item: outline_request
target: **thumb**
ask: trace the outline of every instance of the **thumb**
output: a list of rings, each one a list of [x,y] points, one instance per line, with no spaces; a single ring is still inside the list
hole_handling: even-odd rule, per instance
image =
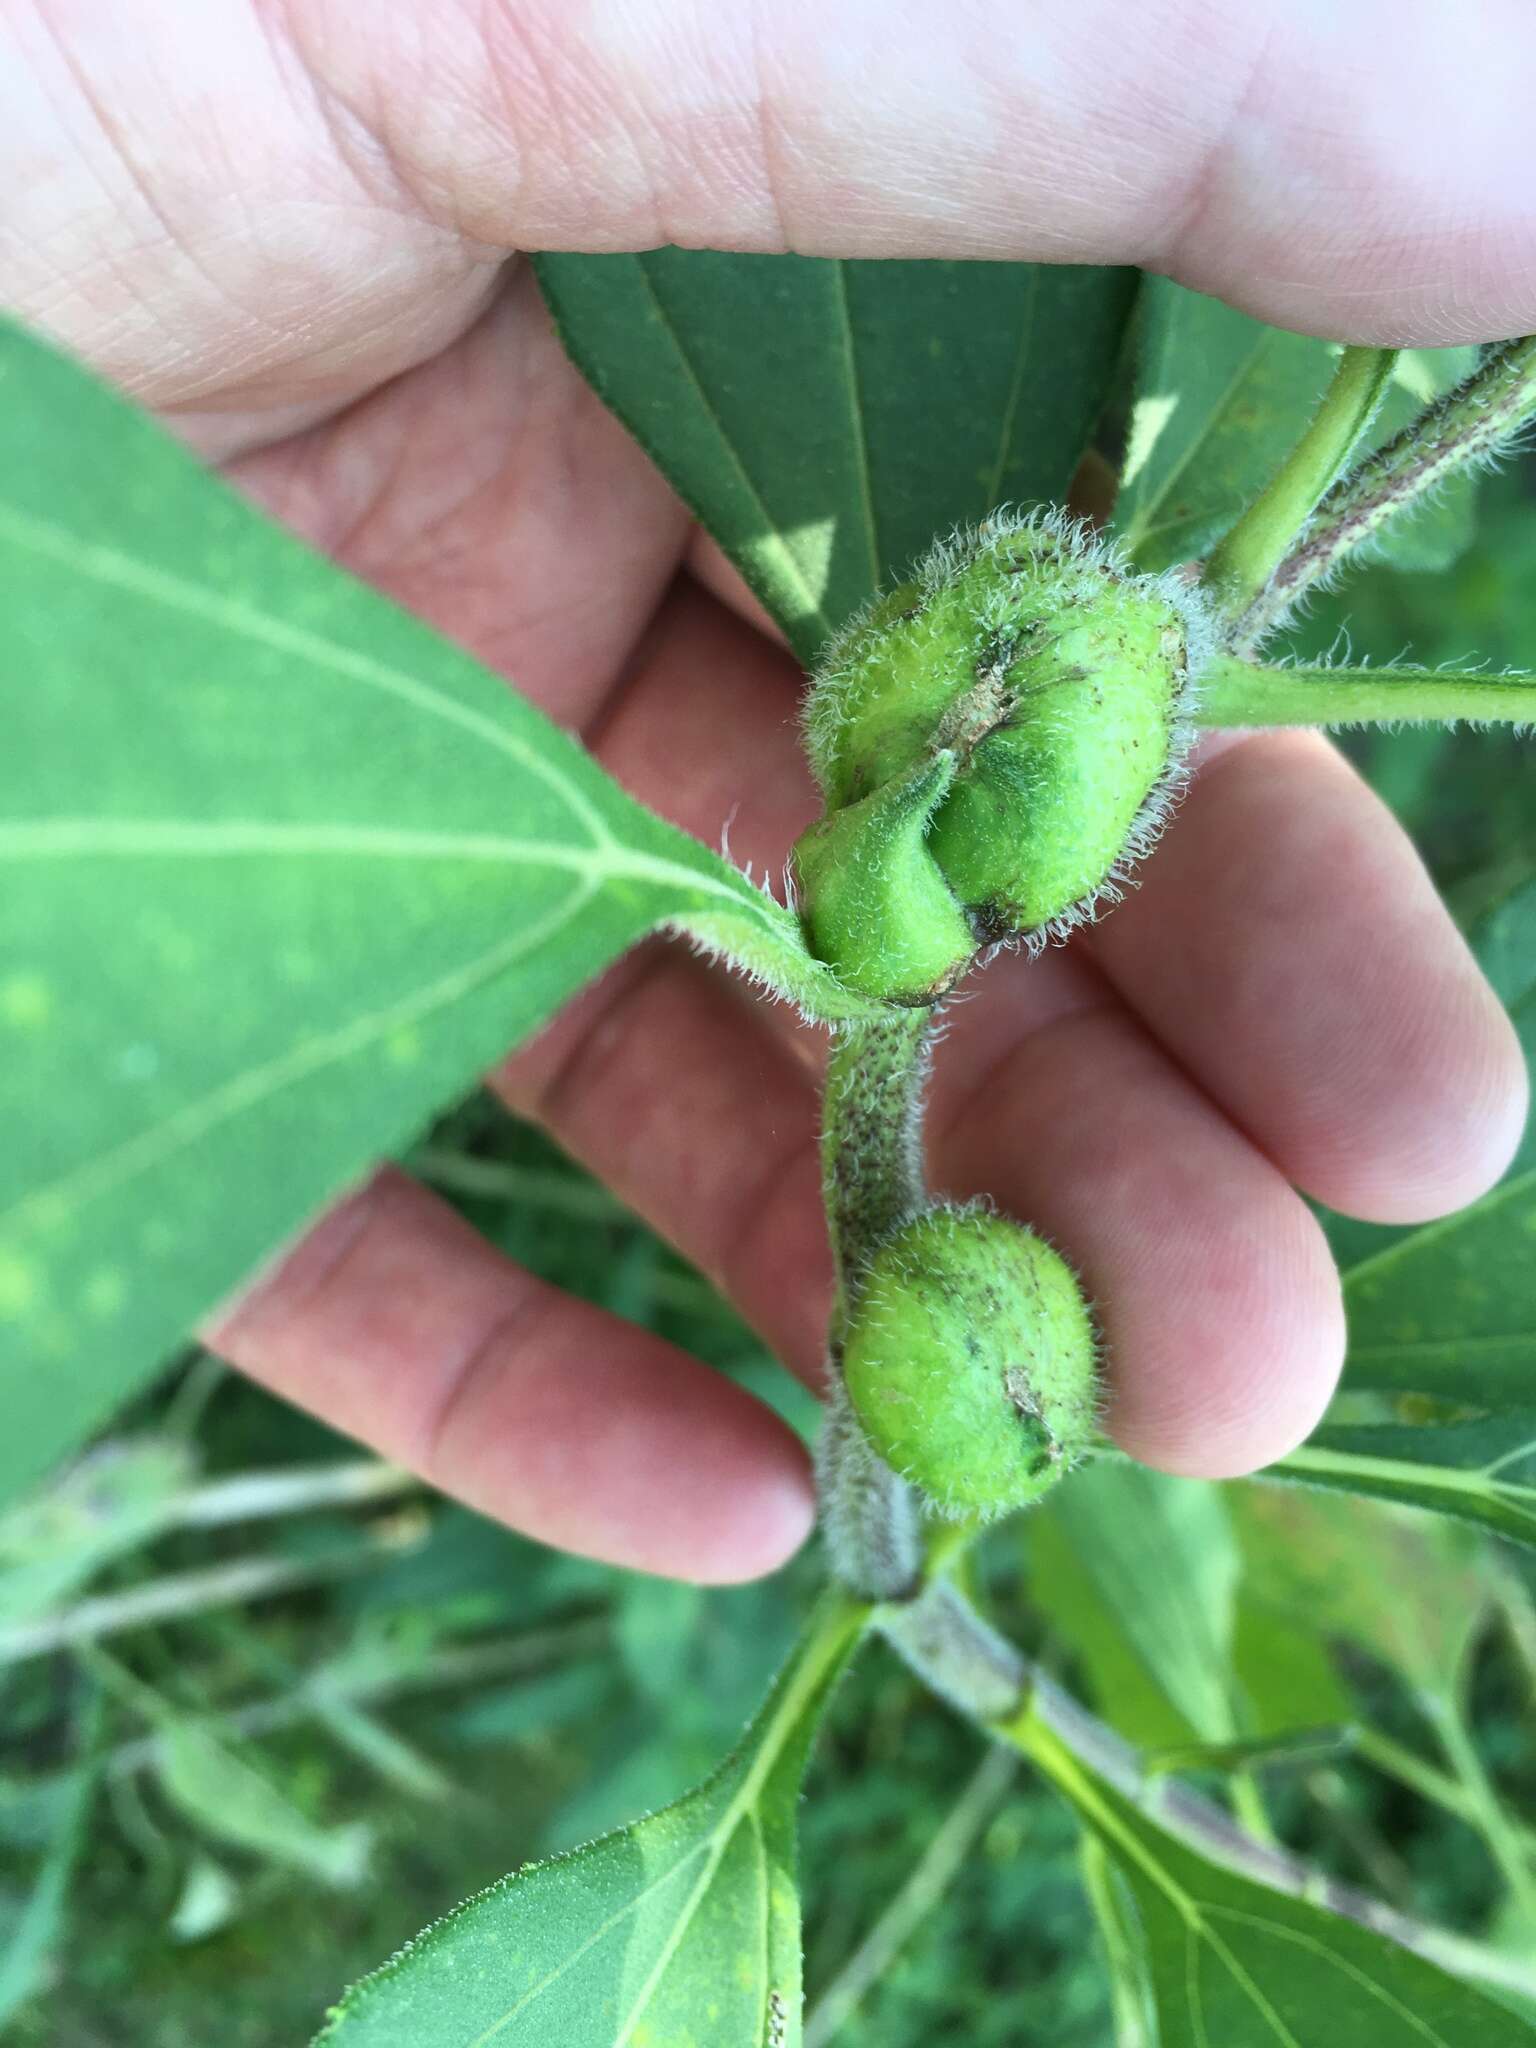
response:
[[[433,216],[494,247],[620,250],[665,243],[848,256],[934,256],[1138,264],[1165,271],[1278,324],[1360,342],[1437,344],[1496,338],[1536,326],[1536,216],[1528,205],[1528,83],[1536,53],[1536,17],[1526,0],[1470,0],[1449,16],[1442,0],[1296,0],[1284,10],[1216,6],[1196,0],[831,0],[520,0],[356,11],[346,0],[291,0],[291,28],[315,75],[384,142],[406,187]]]

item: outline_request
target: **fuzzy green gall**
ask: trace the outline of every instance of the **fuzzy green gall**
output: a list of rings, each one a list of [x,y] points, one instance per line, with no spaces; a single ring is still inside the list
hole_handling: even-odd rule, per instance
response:
[[[827,813],[796,845],[800,903],[812,949],[862,994],[897,1003],[933,1002],[952,985],[979,947],[1016,935],[1037,942],[1082,920],[1155,835],[1185,741],[1184,702],[1205,641],[1197,598],[1175,579],[1135,577],[1073,523],[1058,516],[996,521],[937,546],[909,583],[883,597],[832,643],[807,703],[806,737]],[[945,760],[942,788],[929,774]]]
[[[943,1513],[993,1515],[1027,1505],[1044,1494],[1089,1445],[1095,1421],[1096,1345],[1092,1319],[1071,1269],[1043,1240],[1009,1220],[980,1208],[938,1206],[893,1232],[870,1259],[843,1345],[843,1375],[850,1403],[867,1440],[880,1456]]]

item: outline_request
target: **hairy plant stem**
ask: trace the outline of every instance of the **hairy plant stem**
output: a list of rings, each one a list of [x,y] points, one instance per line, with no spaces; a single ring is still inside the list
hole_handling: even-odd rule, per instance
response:
[[[1238,652],[1251,652],[1283,621],[1305,591],[1328,574],[1397,515],[1423,499],[1450,475],[1497,452],[1536,412],[1536,336],[1526,336],[1493,349],[1471,375],[1333,487],[1321,501],[1305,531],[1239,613],[1228,612],[1227,646]]]
[[[1229,655],[1216,658],[1202,674],[1196,718],[1201,727],[1326,726],[1409,723],[1497,722],[1521,725],[1536,723],[1536,676],[1506,675],[1478,670],[1370,669],[1311,664],[1266,668]]]
[[[874,1020],[847,1023],[835,1028],[824,1093],[822,1152],[824,1198],[836,1269],[837,1293],[829,1335],[827,1406],[817,1457],[824,1534],[833,1576],[860,1596],[887,1601],[909,1597],[919,1580],[922,1564],[919,1505],[912,1489],[869,1447],[848,1402],[842,1379],[842,1341],[868,1261],[881,1242],[926,1205],[921,1138],[922,1099],[928,1067],[933,1011],[891,1009]]]
[[[1378,409],[1398,358],[1395,350],[1347,346],[1312,421],[1271,482],[1247,508],[1210,556],[1201,584],[1220,619],[1233,620],[1244,614],[1267,585],[1361,440]]]
[[[845,1320],[856,1299],[860,1276],[877,1245],[926,1206],[921,1137],[923,1093],[928,1072],[933,1010],[917,1008],[887,1011],[876,1020],[845,1023],[834,1030],[824,1094],[822,1149],[823,1191],[838,1280],[838,1298],[833,1321],[834,1342],[840,1341]]]
[[[1142,1755],[986,1622],[949,1579],[929,1574],[920,1595],[900,1606],[877,1610],[873,1624],[921,1680],[995,1739],[1029,1757],[1086,1819],[1096,1804],[1093,1779],[1103,1781],[1191,1851],[1246,1878],[1356,1921],[1458,1974],[1536,1996],[1536,1972],[1451,1932],[1416,1920],[1335,1879],[1283,1848],[1255,1840],[1220,1806],[1165,1775],[1149,1773]]]

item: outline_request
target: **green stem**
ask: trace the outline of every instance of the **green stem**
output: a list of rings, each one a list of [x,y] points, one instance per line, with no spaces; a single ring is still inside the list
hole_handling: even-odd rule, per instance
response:
[[[1315,665],[1264,667],[1227,655],[1216,659],[1202,675],[1195,719],[1203,727],[1320,726],[1452,722],[1536,724],[1536,676],[1504,675],[1481,670],[1369,669]]]
[[[1355,1727],[1352,1747],[1358,1757],[1428,1802],[1436,1804],[1463,1821],[1476,1826],[1473,1804],[1462,1785],[1457,1780],[1420,1757],[1412,1750],[1368,1723]]]
[[[1242,652],[1253,649],[1283,621],[1302,594],[1403,511],[1418,502],[1456,471],[1493,455],[1536,413],[1536,335],[1512,341],[1491,352],[1471,375],[1343,479],[1323,498],[1303,538],[1284,558],[1241,615],[1233,619],[1227,643]]]
[[[1437,1805],[1475,1829],[1482,1826],[1481,1811],[1476,1797],[1467,1788],[1465,1777],[1455,1778],[1368,1723],[1354,1728],[1352,1747],[1359,1758],[1425,1800]],[[1507,1829],[1522,1867],[1536,1872],[1536,1830],[1516,1823]]]
[[[1527,1925],[1536,1928],[1536,1880],[1467,1723],[1458,1689],[1430,1696],[1429,1711],[1455,1776],[1466,1797],[1473,1825],[1477,1827]]]
[[[1378,409],[1397,359],[1396,350],[1346,347],[1313,420],[1272,481],[1242,515],[1211,554],[1201,583],[1219,617],[1231,621],[1243,615],[1267,585],[1353,452]]]

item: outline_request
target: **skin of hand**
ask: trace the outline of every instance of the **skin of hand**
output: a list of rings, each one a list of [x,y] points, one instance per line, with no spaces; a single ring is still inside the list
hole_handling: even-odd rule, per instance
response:
[[[1523,81],[1536,46],[1527,0],[1468,0],[1449,35],[1439,0],[1246,11],[1195,0],[1039,0],[1022,23],[1010,0],[751,5],[739,0],[413,0],[381,10],[330,0],[171,0],[127,10],[76,0],[0,0],[7,119],[0,127],[0,271],[7,302],[146,403],[277,518],[476,653],[574,730],[629,789],[697,835],[770,872],[817,809],[795,735],[799,675],[733,576],[560,354],[518,250],[691,244],[843,255],[953,256],[1144,264],[1292,328],[1354,341],[1440,345],[1536,328],[1536,252]],[[1104,1322],[1111,1430],[1130,1452],[1170,1472],[1235,1475],[1281,1455],[1310,1432],[1338,1376],[1344,1341],[1338,1276],[1300,1190],[1350,1214],[1395,1223],[1439,1217],[1487,1190],[1512,1155],[1527,1105],[1519,1046],[1397,824],[1323,739],[1273,732],[1214,743],[1157,858],[1116,915],[1035,964],[1003,959],[954,1016],[933,1091],[929,1170],[948,1193],[988,1192],[1072,1253]],[[690,1357],[510,1266],[434,1195],[386,1168],[322,1219],[209,1328],[210,1342],[255,1377],[472,1503],[548,1542],[659,1573],[723,1582],[771,1569],[804,1538],[814,1507],[804,1451],[770,1412]],[[830,1285],[815,1158],[819,1038],[672,944],[631,954],[490,1079],[712,1277],[793,1370],[815,1383]]]

